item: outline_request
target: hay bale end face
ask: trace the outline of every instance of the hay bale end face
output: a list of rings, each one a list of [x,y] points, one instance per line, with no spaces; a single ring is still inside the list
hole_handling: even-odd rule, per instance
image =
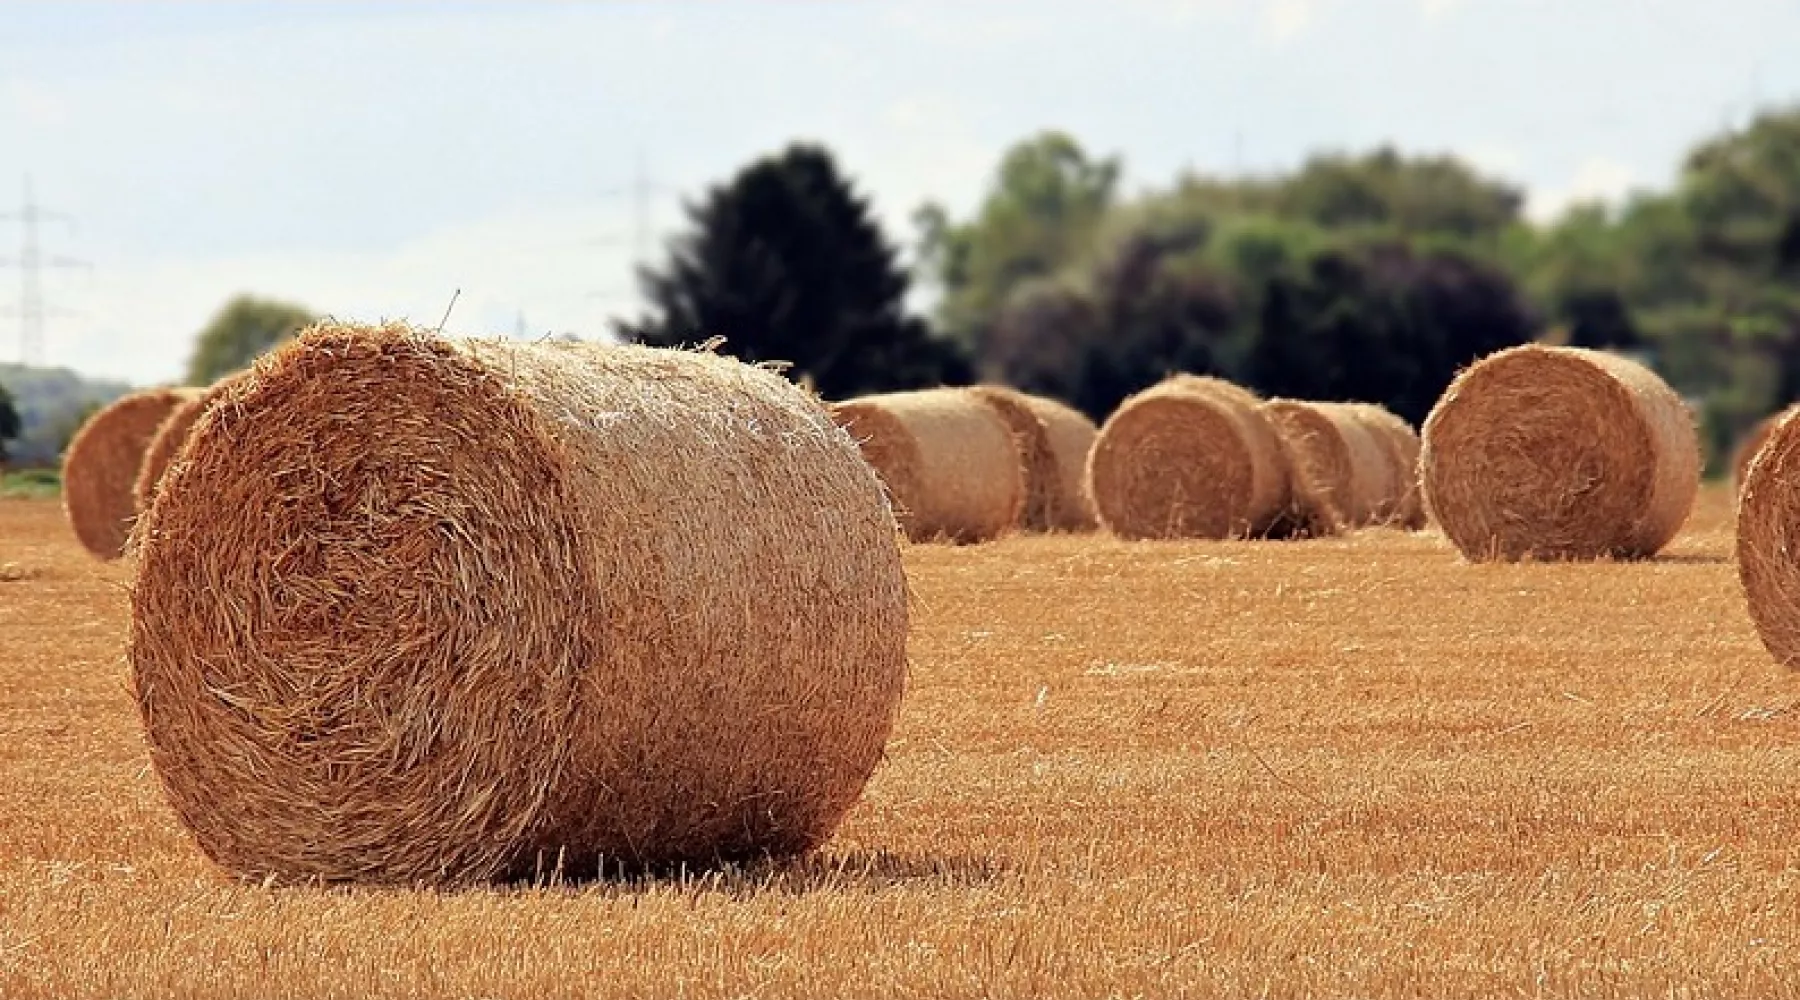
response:
[[[806,851],[831,834],[881,757],[903,690],[908,606],[897,541],[879,482],[821,405],[776,375],[723,357],[634,347],[448,341],[411,328],[321,325],[275,351],[203,413],[144,519],[128,653],[153,765],[175,810],[207,854],[233,873],[286,879],[443,884],[620,866],[697,863]]]
[[[995,538],[1018,526],[1025,501],[1024,472],[1012,431],[993,406],[964,389],[939,389],[871,395],[832,405],[833,418],[848,431],[887,488],[898,523],[912,541],[980,542]]]
[[[64,509],[78,540],[92,555],[104,560],[116,559],[124,555],[138,510],[134,489],[144,457],[159,428],[173,411],[201,395],[200,389],[158,388],[131,393],[96,412],[77,432],[66,451],[62,471]]]
[[[1097,527],[1097,519],[1086,486],[1087,459],[1097,435],[1097,425],[1083,413],[1056,400],[1034,395],[1026,395],[1024,400],[1044,425],[1055,460],[1056,489],[1052,493],[1053,501],[1046,513],[1046,531],[1091,532]]]
[[[1023,497],[1018,519],[1018,526],[1029,531],[1042,531],[1058,485],[1054,477],[1055,455],[1051,448],[1047,429],[1018,392],[1001,386],[983,385],[964,390],[993,410],[1011,435],[1020,469]]]
[[[1288,504],[1288,464],[1275,431],[1258,409],[1260,401],[1247,390],[1212,377],[1175,376],[1126,400],[1101,428],[1088,460],[1088,487],[1100,522],[1113,533],[1127,539],[1254,537],[1275,527]]]
[[[1392,489],[1389,457],[1386,447],[1349,407],[1342,404],[1276,400],[1263,404],[1261,410],[1280,435],[1290,462],[1290,505],[1285,517],[1294,535],[1320,537],[1372,523],[1378,506]]]
[[[1652,555],[1670,540],[1688,516],[1698,489],[1701,456],[1691,416],[1682,399],[1648,368],[1615,355],[1582,349],[1526,345],[1494,354],[1461,373],[1434,408],[1425,425],[1422,460],[1424,496],[1433,518],[1464,556],[1472,560],[1628,558]]]
[[[1739,486],[1736,544],[1738,573],[1751,618],[1763,644],[1783,667],[1800,670],[1800,549],[1800,423],[1789,410],[1770,426],[1764,443]]]
[[[967,390],[993,407],[1012,432],[1023,468],[1025,496],[1020,525],[1027,530],[1041,532],[1080,532],[1095,528],[1091,502],[1085,496],[1084,475],[1087,453],[1097,432],[1095,426],[1085,415],[1057,401],[998,386],[983,385]]]
[[[1404,419],[1379,404],[1355,403],[1347,404],[1350,412],[1360,421],[1382,448],[1387,458],[1386,486],[1379,492],[1380,499],[1371,513],[1372,523],[1410,530],[1425,528],[1427,517],[1420,482],[1420,459],[1422,444],[1419,434]]]

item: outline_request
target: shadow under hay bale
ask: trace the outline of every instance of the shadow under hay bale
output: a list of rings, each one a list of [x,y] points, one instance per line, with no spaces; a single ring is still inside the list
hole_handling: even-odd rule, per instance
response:
[[[610,897],[664,891],[671,883],[694,895],[708,893],[730,898],[747,898],[773,893],[799,897],[819,892],[877,893],[904,887],[943,889],[988,886],[1015,877],[1016,869],[1004,856],[910,854],[862,850],[839,854],[827,851],[786,858],[760,858],[699,869],[683,865],[649,867],[608,858],[579,873],[547,868],[515,881],[518,888],[557,888],[596,889]]]
[[[1690,513],[1698,488],[1701,457],[1691,415],[1680,397],[1648,368],[1616,355],[1583,349],[1526,345],[1494,354],[1462,372],[1435,406],[1425,425],[1422,459],[1424,494],[1433,519],[1468,560],[1632,558],[1652,555],[1670,540]]]
[[[904,687],[907,605],[898,542],[879,482],[818,402],[774,374],[724,357],[644,348],[447,340],[410,328],[318,325],[263,360],[202,414],[144,519],[128,653],[153,765],[176,812],[207,854],[232,873],[300,881],[448,884],[528,877],[549,859],[562,871],[596,868],[603,857],[649,867],[798,854],[826,839],[853,803],[882,754]]]
[[[1131,397],[1102,425],[1089,457],[1088,490],[1102,526],[1126,539],[1257,537],[1276,527],[1288,505],[1288,464],[1275,430],[1258,410],[1261,401],[1245,389],[1215,378],[1179,374]]]
[[[914,542],[946,541],[967,543],[994,539],[1018,526],[1025,502],[1025,478],[1012,432],[993,406],[962,389],[944,388],[866,396],[831,405],[832,417],[849,432],[886,487],[899,525]]]
[[[1013,434],[1023,468],[1026,501],[1021,515],[1021,527],[1032,532],[1079,532],[1092,530],[1096,525],[1091,503],[1085,494],[1084,475],[1087,453],[1097,432],[1094,424],[1081,413],[1057,401],[998,386],[977,386],[967,390],[994,407]]]
[[[90,553],[103,560],[114,560],[124,555],[138,511],[134,490],[144,456],[159,428],[173,410],[201,395],[201,389],[158,388],[131,393],[93,414],[72,439],[63,461],[62,476],[64,509],[77,538]]]

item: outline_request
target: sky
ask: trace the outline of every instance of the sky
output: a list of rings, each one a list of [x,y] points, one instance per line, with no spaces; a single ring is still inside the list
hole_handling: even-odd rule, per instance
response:
[[[1753,109],[1800,99],[1800,4],[1790,0],[985,0],[733,0],[634,2],[145,3],[13,0],[0,5],[0,212],[17,211],[29,176],[38,203],[73,217],[42,226],[43,251],[89,264],[46,272],[46,362],[142,385],[180,378],[196,332],[236,292],[273,296],[348,320],[406,319],[471,334],[603,336],[610,317],[637,313],[633,265],[681,227],[682,202],[795,139],[828,144],[900,244],[911,239],[910,212],[928,198],[964,215],[977,205],[1005,148],[1047,127],[1070,132],[1093,154],[1122,157],[1128,192],[1167,185],[1182,169],[1218,173],[1291,169],[1311,153],[1392,144],[1413,153],[1453,152],[1527,191],[1529,214],[1545,220],[1575,199],[1610,199],[1671,183],[1683,152],[1699,137],[1745,122]],[[0,314],[0,361],[19,357],[18,321]],[[0,268],[0,309],[17,306],[20,273]],[[0,257],[16,256],[21,226],[0,220]]]

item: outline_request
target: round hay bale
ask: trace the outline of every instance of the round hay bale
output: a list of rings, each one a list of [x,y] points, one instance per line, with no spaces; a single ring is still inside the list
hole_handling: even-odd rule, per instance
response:
[[[1371,523],[1377,505],[1385,501],[1393,479],[1387,445],[1345,404],[1276,400],[1262,404],[1261,410],[1281,437],[1290,461],[1290,503],[1286,518],[1294,534],[1319,538]]]
[[[1667,543],[1686,520],[1699,487],[1700,454],[1692,418],[1681,398],[1650,370],[1634,362],[1605,352],[1530,344],[1498,352],[1463,371],[1436,404],[1425,425],[1422,461],[1425,500],[1434,519],[1469,560],[1573,559],[1650,556]]]
[[[1409,530],[1425,528],[1427,519],[1420,483],[1420,459],[1422,443],[1418,433],[1402,418],[1379,404],[1355,403],[1349,405],[1351,411],[1364,425],[1383,448],[1388,464],[1388,482],[1371,514],[1371,522]]]
[[[90,553],[105,561],[123,556],[138,512],[134,490],[142,460],[159,427],[176,408],[202,394],[200,389],[156,388],[127,394],[89,417],[73,438],[62,461],[63,507],[77,538]]]
[[[204,411],[146,515],[132,603],[129,661],[153,765],[175,810],[207,854],[235,874],[286,879],[436,884],[793,854],[822,842],[855,801],[882,753],[903,691],[908,607],[897,539],[879,482],[821,405],[774,373],[711,355],[632,347],[446,340],[412,328],[323,325],[276,349]]]
[[[1746,481],[1750,466],[1781,420],[1798,407],[1792,406],[1763,417],[1740,440],[1733,453],[1732,462],[1732,482],[1735,489],[1740,491]]]
[[[1044,424],[1023,400],[1022,394],[1002,386],[982,385],[964,390],[991,408],[1005,426],[1012,439],[1020,469],[1023,498],[1018,520],[1019,527],[1029,531],[1041,531],[1057,485],[1053,479],[1055,459]]]
[[[983,385],[968,390],[995,409],[1013,435],[1023,468],[1025,499],[1020,522],[1026,530],[1043,532],[1092,530],[1095,525],[1091,504],[1086,498],[1083,483],[1086,456],[1097,430],[1083,414],[1057,401],[999,386]]]
[[[1025,395],[1024,399],[1045,427],[1055,462],[1056,489],[1051,492],[1052,502],[1046,514],[1045,530],[1071,532],[1093,531],[1097,526],[1097,519],[1086,486],[1086,468],[1088,455],[1097,436],[1097,426],[1085,414],[1057,400],[1035,395]]]
[[[1100,522],[1111,532],[1126,539],[1250,537],[1264,535],[1277,525],[1288,504],[1288,466],[1277,434],[1259,410],[1260,401],[1245,389],[1215,378],[1178,374],[1127,399],[1100,429],[1090,455],[1087,475],[1089,490]]]
[[[234,375],[222,380],[208,390],[194,390],[172,409],[154,434],[145,450],[133,488],[136,507],[140,512],[148,508],[164,475],[177,456],[199,416],[222,387],[238,376]]]
[[[834,404],[831,409],[835,418],[859,444],[863,455],[876,471],[894,502],[898,523],[912,541],[978,542],[993,539],[1018,525],[1025,500],[1024,470],[1011,432],[995,407],[963,389],[944,388],[872,395]]]
[[[1800,422],[1790,409],[1774,415],[1763,444],[1746,471],[1739,487],[1736,544],[1738,571],[1751,619],[1764,645],[1783,667],[1800,669],[1800,550]]]

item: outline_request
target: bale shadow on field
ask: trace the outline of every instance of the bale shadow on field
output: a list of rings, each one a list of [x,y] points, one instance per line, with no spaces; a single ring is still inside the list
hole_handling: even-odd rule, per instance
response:
[[[684,866],[654,869],[606,865],[573,874],[553,872],[513,883],[514,888],[525,891],[559,889],[627,895],[656,893],[676,890],[688,893],[716,893],[735,898],[774,893],[799,896],[823,891],[872,893],[902,887],[956,888],[989,885],[1010,876],[1012,865],[992,856],[920,854],[859,850],[841,854],[822,853],[787,860],[763,859],[696,869]]]
[[[1654,563],[1661,563],[1681,565],[1717,565],[1729,563],[1734,561],[1732,556],[1724,554],[1682,553],[1671,554],[1666,553],[1657,555],[1648,561]]]

